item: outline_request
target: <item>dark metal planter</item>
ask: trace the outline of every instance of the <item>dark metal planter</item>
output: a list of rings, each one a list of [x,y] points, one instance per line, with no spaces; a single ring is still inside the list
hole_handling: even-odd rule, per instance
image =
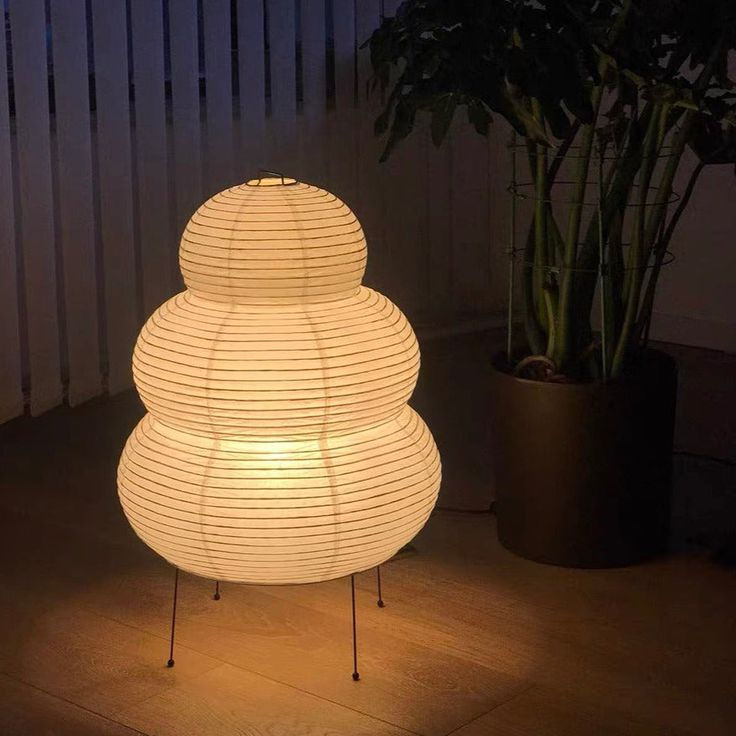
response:
[[[649,349],[624,377],[607,383],[561,384],[519,379],[494,367],[491,380],[493,433],[493,456],[499,541],[517,555],[541,562],[572,567],[611,567],[632,564],[666,551],[671,491],[672,448],[677,378],[676,364],[671,356]]]

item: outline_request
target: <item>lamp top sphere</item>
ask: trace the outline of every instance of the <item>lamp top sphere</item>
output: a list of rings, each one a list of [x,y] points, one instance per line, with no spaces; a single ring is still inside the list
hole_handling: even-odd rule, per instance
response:
[[[241,304],[268,304],[331,301],[354,293],[360,285],[366,265],[366,241],[359,221],[347,205],[326,190],[281,175],[256,178],[218,193],[200,206],[189,221],[182,236],[179,254],[180,266],[187,288],[211,300]]]

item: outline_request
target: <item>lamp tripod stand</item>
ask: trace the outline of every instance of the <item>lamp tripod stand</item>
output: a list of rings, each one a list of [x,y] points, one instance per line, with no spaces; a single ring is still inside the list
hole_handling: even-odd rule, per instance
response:
[[[357,641],[356,606],[355,597],[355,574],[350,574],[351,598],[352,635],[353,663],[352,680],[357,681],[361,678],[358,670]],[[175,666],[174,654],[176,621],[179,581],[179,568],[175,567],[171,623],[169,658],[166,665],[169,669]],[[376,566],[377,598],[376,604],[380,608],[385,608],[385,603],[382,597],[381,565]],[[216,579],[213,600],[217,601],[221,600],[220,587],[220,581]]]
[[[124,511],[138,537],[175,567],[168,667],[173,667],[180,568],[214,583],[214,600],[221,598],[220,582],[277,585],[303,584],[350,577],[354,681],[359,680],[354,572],[377,569],[378,607],[383,607],[380,567],[420,532],[436,503],[441,479],[441,461],[430,431],[408,402],[419,374],[419,343],[406,317],[389,299],[362,284],[367,258],[366,238],[357,217],[343,201],[323,189],[272,172],[215,194],[197,209],[183,230],[178,259],[186,289],[159,306],[142,328],[133,353],[133,378],[147,412],[126,441],[118,468],[118,493]]]

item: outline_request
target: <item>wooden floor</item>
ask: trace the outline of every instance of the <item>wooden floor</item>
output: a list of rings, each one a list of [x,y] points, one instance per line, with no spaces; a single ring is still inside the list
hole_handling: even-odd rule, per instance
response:
[[[667,558],[629,569],[585,571],[549,567],[517,559],[498,546],[492,514],[435,513],[414,548],[383,567],[385,609],[377,608],[374,574],[362,573],[356,581],[361,682],[351,681],[350,588],[346,579],[318,585],[272,588],[224,585],[221,601],[212,600],[212,583],[186,575],[181,578],[175,668],[166,669],[173,574],[171,568],[136,539],[121,514],[115,492],[115,465],[121,445],[141,410],[134,396],[128,394],[0,427],[0,735],[5,736],[168,734],[179,736],[322,736],[425,734],[429,736],[610,735],[732,735],[736,728],[736,583],[733,571],[716,566],[698,546],[681,545]],[[680,458],[677,467],[681,496],[716,488],[733,493],[733,470],[715,470],[697,460]],[[484,448],[463,464],[459,442],[446,441],[451,484],[463,484],[463,466],[472,487]],[[443,490],[444,504],[472,505],[466,491]],[[432,414],[426,381],[418,401]],[[429,352],[428,376],[444,374]],[[440,437],[452,437],[452,427],[437,427]]]

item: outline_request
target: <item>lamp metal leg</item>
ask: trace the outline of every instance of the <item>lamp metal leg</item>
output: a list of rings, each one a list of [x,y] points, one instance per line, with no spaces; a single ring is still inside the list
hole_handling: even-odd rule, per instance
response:
[[[220,595],[220,584],[219,580],[215,582],[215,591],[213,597],[214,600],[220,600],[221,596]]]
[[[377,576],[377,591],[378,593],[377,606],[381,608],[385,607],[385,602],[383,601],[382,594],[381,568],[379,564],[376,568]]]
[[[357,681],[361,678],[358,671],[357,656],[357,639],[356,616],[355,593],[355,586],[354,575],[351,574],[351,597],[352,619],[352,632],[353,654],[353,662],[354,666],[352,676],[353,681]]]
[[[179,568],[175,568],[174,587],[172,612],[170,642],[170,655],[166,666],[170,668],[175,664],[173,657],[174,653],[175,629],[178,591]]]

